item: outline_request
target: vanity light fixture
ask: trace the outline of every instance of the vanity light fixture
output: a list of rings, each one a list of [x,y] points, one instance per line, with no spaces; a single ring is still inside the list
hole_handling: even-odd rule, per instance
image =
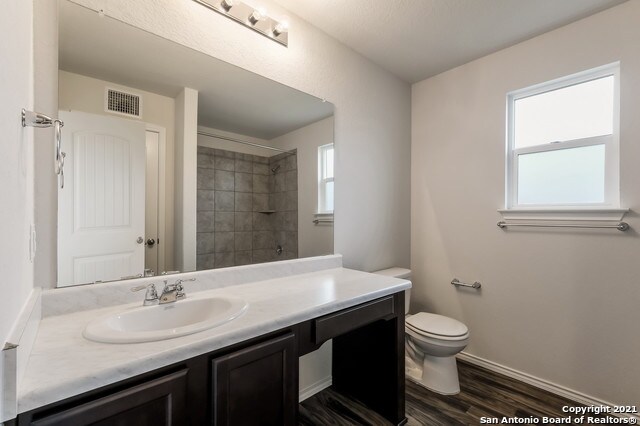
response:
[[[240,24],[261,34],[266,37],[288,47],[288,24],[283,21],[278,21],[268,16],[265,10],[254,8],[238,0],[193,0],[196,2],[222,15],[235,21]]]

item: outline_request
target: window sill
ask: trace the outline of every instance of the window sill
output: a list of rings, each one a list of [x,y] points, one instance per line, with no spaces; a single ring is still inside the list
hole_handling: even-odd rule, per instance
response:
[[[584,208],[524,208],[502,209],[498,210],[504,220],[534,220],[557,221],[592,221],[594,222],[621,221],[629,209],[613,208],[586,207]]]

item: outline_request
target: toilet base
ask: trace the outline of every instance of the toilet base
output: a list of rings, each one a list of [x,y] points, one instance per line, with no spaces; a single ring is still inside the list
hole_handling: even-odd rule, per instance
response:
[[[454,395],[460,393],[457,365],[455,356],[443,357],[437,357],[425,355],[421,366],[410,357],[407,357],[405,365],[405,373],[407,378],[416,383],[430,390],[440,394],[449,395]]]

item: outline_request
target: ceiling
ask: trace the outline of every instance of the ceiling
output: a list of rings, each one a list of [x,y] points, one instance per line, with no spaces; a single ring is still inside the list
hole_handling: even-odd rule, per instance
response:
[[[101,17],[95,12],[67,1],[61,1],[59,13],[59,69],[108,81],[129,87],[175,98],[185,86],[198,90],[198,125],[268,140],[285,134],[332,115],[334,106],[330,103],[165,39],[108,17]]]
[[[304,19],[407,82],[414,83],[460,65],[621,3],[627,0],[274,0],[286,9]],[[292,28],[290,37],[295,37],[295,29]]]

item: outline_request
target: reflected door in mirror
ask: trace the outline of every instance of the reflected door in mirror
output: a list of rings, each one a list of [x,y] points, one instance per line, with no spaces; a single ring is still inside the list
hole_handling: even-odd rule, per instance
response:
[[[65,123],[65,139],[62,143],[67,154],[65,171],[67,184],[63,190],[58,191],[58,284],[63,286],[90,282],[111,280],[140,273],[144,270],[145,200],[145,124],[134,121],[79,112],[60,111],[60,117]]]

